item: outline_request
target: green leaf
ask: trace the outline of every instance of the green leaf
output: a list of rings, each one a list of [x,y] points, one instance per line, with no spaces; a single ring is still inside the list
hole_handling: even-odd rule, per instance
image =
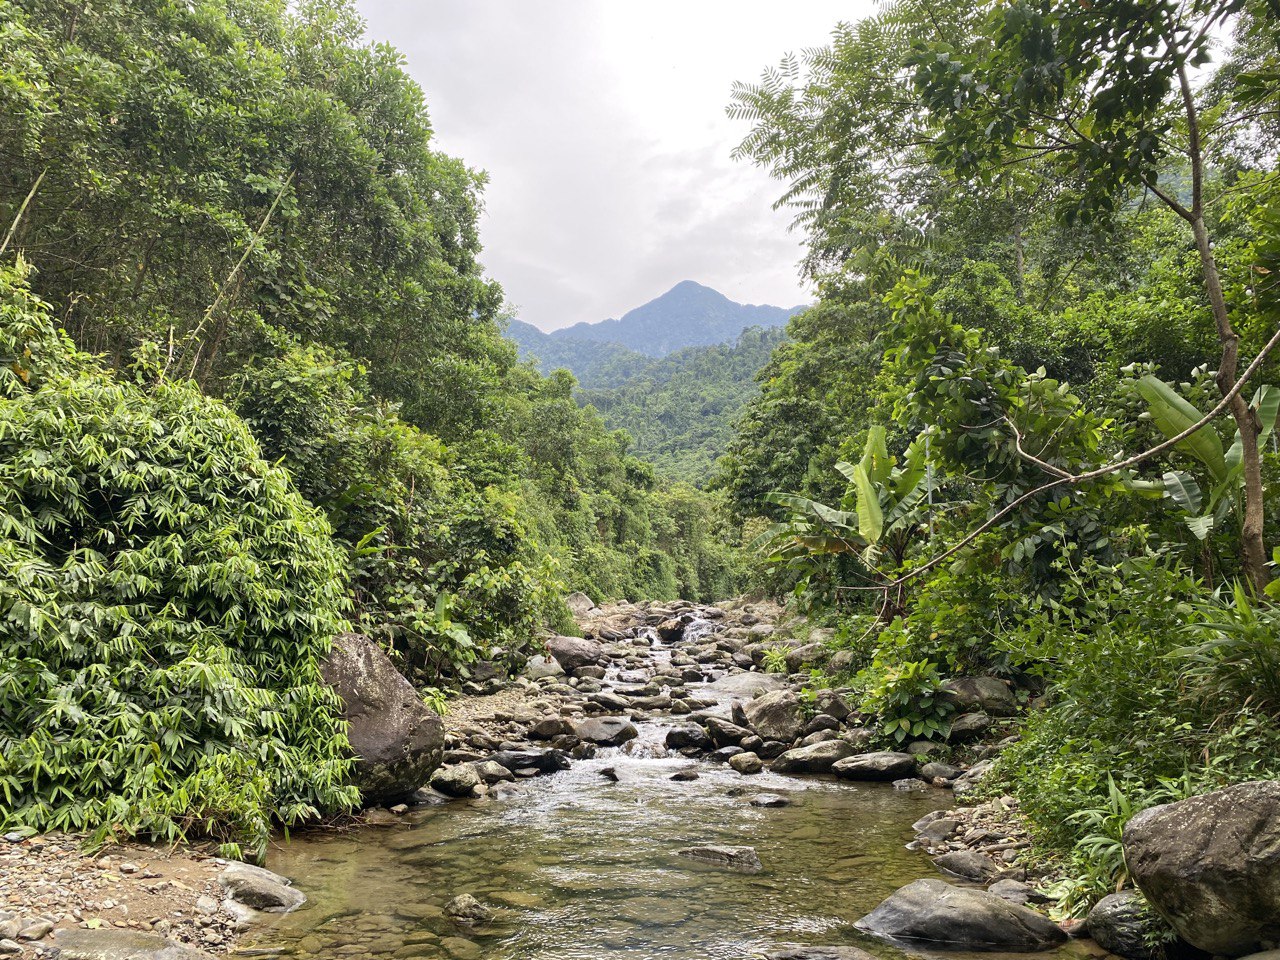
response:
[[[858,498],[857,506],[858,532],[870,545],[878,542],[883,532],[884,519],[876,487],[860,463],[854,470],[854,481]]]
[[[1164,435],[1171,440],[1202,419],[1202,414],[1169,384],[1152,375],[1147,375],[1137,380],[1137,389],[1148,405],[1154,422]],[[1197,458],[1209,469],[1215,481],[1220,482],[1226,478],[1228,471],[1221,440],[1210,424],[1193,433],[1177,445],[1179,449]]]
[[[1200,513],[1202,502],[1202,493],[1198,484],[1190,474],[1180,471],[1165,472],[1163,479],[1166,493],[1180,508],[1188,513],[1195,514]]]

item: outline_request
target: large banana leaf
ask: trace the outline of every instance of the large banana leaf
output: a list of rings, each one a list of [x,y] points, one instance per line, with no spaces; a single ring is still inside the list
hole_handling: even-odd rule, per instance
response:
[[[883,512],[879,500],[878,488],[860,463],[854,470],[854,482],[858,498],[857,503],[858,531],[867,542],[871,544],[878,542],[883,532],[884,522]]]
[[[1137,389],[1148,405],[1154,422],[1167,438],[1175,437],[1202,419],[1202,414],[1169,384],[1152,375],[1147,375],[1137,380]],[[1223,482],[1229,471],[1220,439],[1210,424],[1206,425],[1179,443],[1178,448],[1200,460],[1209,470],[1215,482]]]
[[[887,449],[885,428],[881,425],[873,425],[869,429],[862,459],[859,464],[872,482],[883,488],[888,488],[892,472],[892,464]]]
[[[1199,514],[1202,504],[1202,492],[1198,484],[1191,475],[1182,471],[1168,471],[1163,477],[1165,492],[1183,510],[1191,514]]]

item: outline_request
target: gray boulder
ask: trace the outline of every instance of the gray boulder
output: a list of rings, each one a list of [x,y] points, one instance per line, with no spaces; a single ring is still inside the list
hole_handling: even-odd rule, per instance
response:
[[[518,770],[533,769],[543,773],[552,773],[570,768],[569,757],[562,751],[555,748],[545,750],[507,750],[496,752],[488,758],[513,772]]]
[[[232,863],[227,866],[219,877],[219,882],[231,900],[255,910],[274,913],[286,913],[302,905],[306,900],[305,895],[291,886],[288,879],[264,869],[244,863]]]
[[[678,855],[687,858],[730,868],[738,871],[754,873],[762,870],[762,864],[754,848],[747,846],[709,845],[697,845],[678,850]]]
[[[1151,916],[1145,908],[1145,903],[1141,895],[1133,891],[1124,891],[1106,896],[1095,905],[1088,914],[1087,925],[1089,936],[1109,952],[1134,960],[1153,960],[1157,953],[1148,945],[1148,935],[1152,928]]]
[[[761,773],[763,769],[763,763],[759,756],[751,752],[740,752],[729,758],[728,762],[730,767],[740,774],[751,775]]]
[[[843,946],[784,945],[770,950],[764,955],[767,960],[876,960],[872,955],[856,947]]]
[[[947,681],[942,686],[946,698],[955,705],[958,711],[963,712],[973,711],[984,712],[993,716],[1011,716],[1017,713],[1017,701],[1009,686],[1002,681],[992,677],[977,677],[975,678],[959,678]]]
[[[798,697],[788,689],[766,693],[744,705],[744,712],[751,729],[765,740],[774,740],[790,743],[800,736],[804,728],[803,711]]]
[[[743,740],[751,735],[751,730],[717,717],[709,717],[706,721],[706,728],[710,738],[716,747],[738,746]]]
[[[549,677],[565,677],[565,671],[553,657],[547,656],[535,656],[530,658],[525,667],[524,673],[529,679],[537,680]]]
[[[993,760],[983,760],[973,766],[961,776],[954,781],[952,787],[956,796],[961,797],[975,791],[993,767]]]
[[[665,746],[669,749],[689,749],[708,750],[712,748],[713,744],[711,739],[703,728],[695,724],[685,724],[671,728],[667,733],[665,739]]]
[[[59,960],[212,960],[211,955],[194,947],[169,940],[159,935],[130,930],[105,928],[99,929],[67,928],[54,933],[54,942]]]
[[[947,736],[948,740],[955,743],[966,743],[978,739],[992,727],[992,719],[984,713],[966,713],[956,718],[951,724]]]
[[[954,886],[941,880],[922,879],[902,887],[856,924],[860,929],[881,937],[944,949],[1035,951],[1048,949],[1065,941],[1068,937],[1057,925],[1038,913],[1007,901],[984,890]]]
[[[562,636],[552,636],[547,642],[548,652],[566,672],[572,672],[576,669],[601,663],[605,658],[604,648],[596,641],[585,638]]]
[[[454,897],[444,906],[444,913],[457,923],[467,926],[475,926],[489,923],[494,917],[493,911],[469,894],[464,893]]]
[[[581,740],[605,746],[618,746],[639,736],[637,729],[628,719],[619,717],[604,717],[583,720],[574,727],[574,733]]]
[[[971,881],[984,883],[993,879],[1000,873],[1002,868],[991,858],[975,850],[962,849],[949,852],[934,859],[934,864],[940,869],[955,876]]]
[[[430,782],[431,787],[449,797],[460,798],[471,797],[481,782],[481,777],[473,763],[463,763],[438,770],[433,776]]]
[[[1270,948],[1280,941],[1280,781],[1255,781],[1142,811],[1130,820],[1123,835],[1125,858],[1135,882],[1151,905],[1185,941],[1209,953],[1233,957]]]
[[[591,611],[596,609],[596,605],[586,594],[579,591],[571,594],[565,599],[565,604],[573,615],[579,618],[584,616]]]
[[[367,804],[394,802],[409,796],[426,781],[441,762],[444,742],[444,727],[440,717],[423,703],[422,699],[382,650],[361,634],[339,634],[321,665],[322,678],[341,697],[343,715],[349,724],[348,736],[356,761],[352,778]]]
[[[916,770],[916,758],[909,754],[885,751],[853,755],[835,762],[830,769],[832,773],[843,779],[879,782],[889,782],[914,775]]]
[[[808,773],[827,773],[835,763],[854,755],[855,751],[851,745],[841,740],[830,740],[786,751],[774,760],[771,766],[775,772]]]

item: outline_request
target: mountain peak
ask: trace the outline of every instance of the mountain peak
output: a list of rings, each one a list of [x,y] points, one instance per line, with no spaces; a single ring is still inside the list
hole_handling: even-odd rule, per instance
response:
[[[619,345],[652,357],[661,357],[685,347],[710,345],[732,341],[745,329],[752,326],[779,327],[803,307],[786,308],[764,305],[739,304],[712,288],[692,280],[683,280],[661,295],[617,318],[594,323],[581,323],[550,333],[548,338],[558,341],[585,341]]]

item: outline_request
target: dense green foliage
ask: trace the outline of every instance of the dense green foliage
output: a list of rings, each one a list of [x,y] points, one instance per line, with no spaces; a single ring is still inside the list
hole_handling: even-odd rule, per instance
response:
[[[484,176],[436,150],[423,98],[394,49],[365,42],[362,23],[347,0],[105,0],[0,0],[0,258],[25,257],[33,269],[5,267],[0,406],[0,549],[11,576],[0,588],[0,784],[5,822],[175,836],[191,831],[260,847],[269,825],[347,808],[345,739],[315,664],[348,617],[429,685],[456,681],[480,658],[518,664],[549,627],[565,627],[564,592],[581,588],[595,597],[711,598],[736,591],[741,564],[716,501],[689,487],[658,485],[649,466],[627,452],[630,440],[574,401],[572,377],[539,375],[502,335],[502,290],[481,272],[477,227]]]
[[[660,474],[700,486],[707,481],[717,460],[727,451],[735,423],[745,404],[759,392],[754,375],[765,365],[775,347],[784,340],[783,331],[776,329],[748,329],[734,343],[682,350],[656,361],[615,388],[582,390],[579,400],[596,408],[609,428],[625,430],[634,439],[633,454],[654,465]]]
[[[1041,700],[997,770],[1019,798],[1044,853],[1060,857],[1073,879],[1058,891],[1075,910],[1125,881],[1118,840],[1125,819],[1146,805],[1236,780],[1279,776],[1275,588],[1264,546],[1280,542],[1273,431],[1280,402],[1277,361],[1268,355],[1238,395],[1227,391],[1277,331],[1274,273],[1280,245],[1274,119],[1278,105],[1274,10],[1249,4],[991,3],[949,10],[905,0],[835,34],[832,43],[736,89],[731,112],[754,125],[740,152],[780,177],[811,249],[805,266],[823,293],[820,304],[790,322],[789,337],[766,366],[716,481],[744,522],[775,522],[761,542],[772,559],[773,585],[833,622],[868,705],[882,711],[888,732],[945,737],[936,686],[946,675],[995,674]],[[912,493],[923,458],[931,506]],[[1206,37],[1233,35],[1216,63]]]
[[[133,381],[116,378],[56,333],[47,308],[30,295],[20,274],[0,272],[0,356],[11,358],[0,379],[0,558],[7,575],[0,584],[0,789],[4,796],[2,821],[49,829],[139,832],[175,838],[191,827],[262,850],[272,819],[290,823],[353,803],[355,794],[344,786],[346,738],[333,693],[319,681],[318,661],[343,621],[345,569],[323,516],[300,497],[284,470],[266,464],[250,431],[221,402],[203,396],[193,384],[158,378],[154,360],[136,364]]]

